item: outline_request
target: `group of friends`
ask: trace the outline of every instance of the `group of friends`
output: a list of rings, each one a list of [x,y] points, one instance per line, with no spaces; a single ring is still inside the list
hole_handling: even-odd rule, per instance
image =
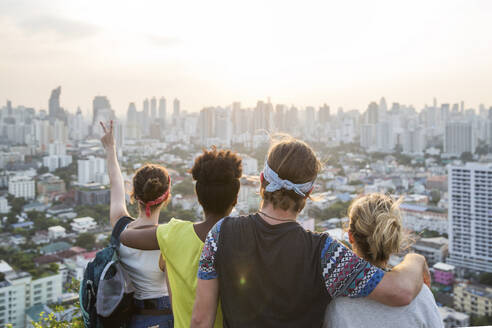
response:
[[[400,264],[389,269],[388,262],[391,255],[401,252],[408,239],[404,234],[399,207],[400,201],[379,193],[362,196],[353,201],[348,210],[349,224],[347,228],[351,249],[329,235],[305,230],[296,221],[312,192],[321,164],[312,148],[302,141],[289,137],[272,142],[260,179],[261,202],[257,212],[243,216],[230,216],[237,202],[242,172],[241,157],[232,151],[213,147],[196,158],[190,172],[195,182],[196,197],[205,214],[199,222],[174,218],[164,224],[158,224],[160,210],[171,202],[172,180],[166,168],[155,163],[142,166],[134,173],[131,200],[138,203],[139,215],[121,233],[120,259],[135,288],[134,297],[135,313],[129,323],[130,327],[395,327],[442,327],[442,322],[430,288],[430,277],[425,257],[409,252]],[[104,133],[101,141],[106,151],[111,188],[110,222],[113,227],[120,218],[130,216],[127,210],[124,182],[117,158],[112,123],[108,125],[101,123]]]

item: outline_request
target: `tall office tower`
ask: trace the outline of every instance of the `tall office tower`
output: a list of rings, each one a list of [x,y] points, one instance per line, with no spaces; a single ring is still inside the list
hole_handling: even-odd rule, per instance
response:
[[[155,97],[152,97],[150,103],[151,113],[151,117],[152,121],[155,121],[157,117],[157,102]]]
[[[445,126],[450,116],[450,104],[446,103],[442,104],[441,105],[440,114],[440,118],[442,126]]]
[[[366,150],[368,150],[372,147],[374,146],[375,136],[375,125],[373,124],[362,124],[360,128],[360,146]]]
[[[296,132],[296,130],[298,126],[298,118],[299,120],[298,114],[298,110],[295,106],[291,106],[289,110],[286,113],[285,122],[287,123],[286,130],[287,132],[292,133]]]
[[[204,108],[200,111],[199,122],[198,127],[201,141],[204,143],[206,142],[206,139],[210,138],[215,137],[215,119],[216,117],[215,112],[215,108],[211,107],[206,107],[208,108]]]
[[[46,151],[51,140],[52,131],[51,130],[50,125],[48,120],[34,120],[34,134],[36,143],[39,148],[40,151],[44,152]]]
[[[474,132],[472,128],[472,124],[468,122],[449,122],[445,125],[444,142],[444,153],[450,155],[455,156],[459,156],[465,152],[469,152],[474,153],[476,145],[474,136]]]
[[[241,104],[240,102],[233,102],[232,105],[232,112],[231,116],[232,124],[233,130],[232,128],[233,134],[240,134],[244,132],[245,131],[241,131]]]
[[[149,110],[149,100],[147,97],[143,102],[143,112],[147,112],[148,114]]]
[[[73,119],[73,127],[70,132],[71,133],[71,137],[75,140],[82,140],[87,137],[88,133],[88,126],[84,118],[81,110],[79,106],[77,112]]]
[[[467,163],[463,166],[448,166],[448,182],[449,204],[448,214],[449,234],[449,257],[447,262],[458,267],[481,271],[492,272],[492,181],[492,164]]]
[[[162,128],[166,126],[166,99],[163,97],[162,96],[159,100],[159,119],[161,127]]]
[[[323,125],[324,125],[330,121],[330,107],[326,104],[322,104],[324,105],[319,107],[318,116],[318,121]]]
[[[179,117],[180,113],[180,102],[176,97],[173,102],[173,116],[178,117]]]
[[[412,128],[405,131],[402,136],[402,144],[403,152],[407,154],[422,154],[425,149],[425,137],[424,130],[418,127],[416,128]]]
[[[276,131],[280,132],[284,132],[287,130],[286,121],[286,106],[281,104],[277,104],[275,108],[274,119],[274,124]]]
[[[129,139],[139,139],[140,137],[140,128],[139,123],[137,110],[135,105],[132,101],[129,105],[127,112],[127,116],[126,125],[127,135]]]
[[[66,144],[68,141],[68,130],[66,125],[65,122],[57,119],[56,118],[52,125],[52,139],[55,141],[60,142]]]
[[[60,86],[52,90],[49,101],[49,117],[52,119],[59,119],[64,121],[68,120],[63,109],[60,105],[60,100],[61,88]]]
[[[460,112],[463,113],[465,109],[464,106],[465,108],[464,101],[461,101],[460,104]]]
[[[125,128],[123,124],[118,120],[114,122],[114,135],[118,157],[121,157],[124,144],[125,144]]]
[[[222,144],[226,146],[230,146],[232,137],[231,113],[229,109],[219,108],[215,110],[215,137],[219,139],[222,143]]]
[[[383,121],[385,122],[380,122],[376,124],[376,147],[379,151],[387,153],[393,152],[396,144],[395,135],[394,136],[392,125],[387,121]]]
[[[387,116],[388,109],[387,107],[387,103],[384,97],[383,96],[380,100],[378,108],[378,117],[379,121],[385,120]]]
[[[13,115],[12,102],[9,100],[8,99],[6,103],[7,111],[7,116],[9,117]]]
[[[262,101],[258,101],[253,114],[253,130],[255,131],[262,130],[271,131],[272,126],[273,114],[273,107],[270,103],[266,103]]]
[[[376,124],[379,122],[379,118],[378,116],[379,112],[379,108],[376,102],[371,102],[368,107],[366,112],[367,114],[367,118],[366,120],[368,124]]]
[[[314,132],[315,128],[315,108],[311,106],[307,106],[305,110],[305,131],[308,136],[312,136]]]
[[[101,115],[103,111],[106,111],[111,110],[111,105],[108,98],[105,96],[95,96],[93,100],[93,124],[95,123],[99,124],[98,119],[103,115]]]

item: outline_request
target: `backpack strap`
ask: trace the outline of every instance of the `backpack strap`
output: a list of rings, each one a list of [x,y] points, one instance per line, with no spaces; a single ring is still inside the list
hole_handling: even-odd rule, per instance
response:
[[[120,236],[123,231],[129,223],[133,221],[133,219],[127,216],[122,216],[117,222],[114,227],[112,232],[110,244],[118,248],[120,244]]]

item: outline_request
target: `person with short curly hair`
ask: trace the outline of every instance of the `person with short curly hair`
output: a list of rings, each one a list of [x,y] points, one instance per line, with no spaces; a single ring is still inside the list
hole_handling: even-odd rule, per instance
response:
[[[220,150],[213,147],[209,150],[205,150],[195,159],[194,164],[190,171],[195,182],[195,189],[198,200],[204,211],[204,217],[202,221],[195,223],[174,218],[165,224],[125,230],[121,236],[122,243],[133,248],[150,250],[159,249],[166,263],[169,284],[171,289],[173,313],[176,327],[189,327],[197,282],[196,272],[206,236],[210,230],[220,219],[229,215],[237,202],[237,198],[240,187],[240,179],[242,175],[242,159],[235,153],[228,150]],[[216,316],[214,327],[222,327],[222,315],[219,307]]]

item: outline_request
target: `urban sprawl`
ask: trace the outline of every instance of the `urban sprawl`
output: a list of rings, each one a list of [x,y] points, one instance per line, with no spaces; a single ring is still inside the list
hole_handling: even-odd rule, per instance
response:
[[[61,105],[61,87],[52,90],[47,109],[25,107],[7,102],[0,110],[0,326],[10,323],[15,327],[24,327],[40,319],[40,313],[52,313],[60,303],[64,309],[57,316],[77,315],[78,294],[74,284],[81,280],[85,266],[108,243],[110,194],[106,160],[100,141],[103,132],[98,123],[114,120],[118,154],[129,195],[133,172],[146,162],[163,163],[169,170],[173,183],[171,204],[160,213],[161,223],[173,217],[198,221],[203,215],[194,193],[194,185],[188,170],[203,148],[213,146],[232,149],[240,154],[243,160],[243,175],[235,213],[242,214],[258,211],[260,175],[271,138],[277,133],[286,133],[306,141],[313,147],[324,164],[316,182],[313,200],[309,200],[299,221],[305,229],[328,232],[332,236],[348,244],[346,231],[348,204],[361,194],[380,192],[403,198],[401,206],[404,227],[414,234],[415,242],[409,250],[425,256],[432,273],[432,290],[446,327],[491,324],[492,312],[492,107],[469,108],[462,102],[453,104],[433,102],[421,109],[397,103],[388,104],[384,98],[370,103],[366,109],[345,111],[341,107],[336,110],[327,105],[298,107],[259,101],[254,108],[245,108],[238,101],[224,107],[206,107],[197,112],[182,111],[179,99],[168,101],[165,97],[145,99],[141,107],[130,103],[125,117],[118,117],[106,96],[94,97],[91,116],[81,110],[66,110]],[[398,264],[405,254],[399,254],[390,259],[392,265]],[[137,214],[136,205],[129,205],[130,213]]]

